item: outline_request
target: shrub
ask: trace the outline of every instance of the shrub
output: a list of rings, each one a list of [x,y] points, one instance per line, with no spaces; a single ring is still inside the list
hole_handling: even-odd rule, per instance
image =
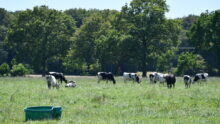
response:
[[[0,75],[4,75],[2,76],[7,75],[10,73],[10,68],[8,64],[6,63],[4,63],[0,65]]]
[[[182,53],[179,57],[178,59],[177,72],[178,75],[188,74],[192,74],[190,75],[203,71],[205,71],[206,68],[206,64],[203,58],[202,57],[202,56],[195,54],[187,52],[186,53]]]
[[[11,71],[11,75],[14,76],[23,76],[28,73],[28,69],[22,64],[16,64],[18,65],[13,65]]]

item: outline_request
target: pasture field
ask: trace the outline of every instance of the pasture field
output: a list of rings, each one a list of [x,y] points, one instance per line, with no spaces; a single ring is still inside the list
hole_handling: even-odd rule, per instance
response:
[[[175,89],[167,89],[167,87],[149,84],[148,79],[142,79],[141,85],[131,82],[124,83],[121,77],[116,77],[117,85],[113,85],[111,82],[107,83],[103,81],[98,84],[96,77],[68,77],[68,79],[75,80],[77,83],[77,87],[73,88],[65,88],[63,84],[59,90],[53,89],[49,90],[47,87],[46,80],[40,77],[36,78],[24,77],[17,77],[13,78],[9,77],[0,77],[0,124],[29,123],[33,124],[36,123],[72,124],[76,123],[89,124],[118,124],[149,123],[156,124],[160,123],[165,124],[210,124],[220,124],[220,78],[208,78],[208,85],[201,85],[195,84],[189,89],[185,89],[182,78],[178,78]],[[31,106],[45,106],[43,105],[61,106],[63,107],[63,111],[61,120],[33,121],[25,122],[24,108]]]

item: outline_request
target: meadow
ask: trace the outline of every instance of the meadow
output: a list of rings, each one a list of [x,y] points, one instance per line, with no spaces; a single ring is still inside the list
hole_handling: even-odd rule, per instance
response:
[[[156,84],[156,85],[149,84],[148,79],[142,79],[141,85],[131,82],[124,83],[121,77],[116,77],[117,85],[113,85],[111,82],[107,83],[103,81],[98,84],[96,77],[80,77],[68,77],[69,80],[73,80],[77,82],[77,87],[73,88],[65,88],[63,84],[59,90],[53,89],[49,90],[47,87],[46,80],[40,77],[30,78],[32,77],[17,77],[13,78],[9,77],[0,77],[0,123],[3,124],[26,123],[34,124],[35,123],[40,123],[45,124],[50,123],[69,124],[73,123],[92,124],[102,124],[123,123],[127,124],[140,123],[184,124],[208,124],[206,123],[215,124],[213,123],[220,124],[220,78],[212,77],[208,79],[208,85],[202,85],[194,84],[191,88],[187,89],[184,86],[182,78],[178,78],[175,89],[168,89],[167,87]],[[25,122],[24,108],[31,106],[45,106],[43,105],[61,106],[63,109],[61,120],[31,121]]]

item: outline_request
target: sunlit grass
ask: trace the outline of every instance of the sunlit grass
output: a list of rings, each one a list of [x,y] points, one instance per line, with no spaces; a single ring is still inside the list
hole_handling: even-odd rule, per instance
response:
[[[164,86],[152,85],[144,78],[141,84],[134,84],[131,82],[124,83],[121,77],[116,78],[118,84],[114,85],[110,82],[106,83],[105,81],[98,83],[96,77],[86,77],[68,78],[77,82],[77,88],[65,88],[64,85],[58,90],[54,89],[48,90],[45,79],[43,78],[29,78],[19,77],[17,78],[0,78],[0,123],[24,123],[25,118],[24,115],[24,108],[30,106],[41,106],[45,105],[58,106],[63,106],[63,111],[61,120],[37,121],[29,121],[25,123],[87,123],[127,123],[181,123],[185,124],[192,123],[220,123],[220,78],[209,78],[207,85],[201,85],[194,84],[191,88],[187,89],[184,86],[182,79],[178,79],[175,89],[168,89]]]

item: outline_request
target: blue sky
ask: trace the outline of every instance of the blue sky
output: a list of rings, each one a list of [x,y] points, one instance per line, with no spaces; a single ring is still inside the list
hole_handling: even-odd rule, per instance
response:
[[[126,3],[130,3],[131,0],[0,0],[0,7],[10,11],[23,10],[27,9],[27,8],[31,9],[35,6],[46,5],[52,8],[59,10],[64,10],[72,8],[82,8],[89,9],[93,8],[102,9],[113,9],[120,10],[122,6]],[[168,3],[170,11],[165,15],[169,18],[173,18],[186,16],[190,14],[193,14],[198,15],[202,12],[204,12],[207,10],[211,11],[215,10],[220,9],[220,0],[167,0],[167,5]]]

